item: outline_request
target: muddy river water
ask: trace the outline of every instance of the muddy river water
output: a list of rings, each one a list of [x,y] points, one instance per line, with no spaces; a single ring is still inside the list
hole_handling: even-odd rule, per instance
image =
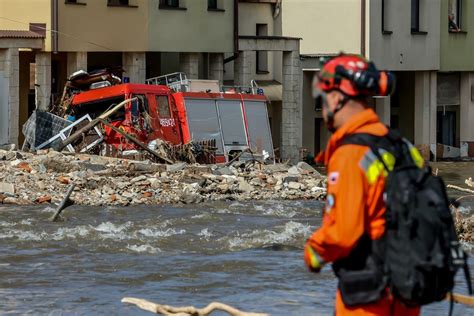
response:
[[[221,301],[245,310],[266,312],[275,315],[332,315],[336,281],[329,266],[319,274],[310,274],[303,265],[302,248],[305,240],[320,223],[322,203],[315,201],[278,201],[238,202],[228,201],[186,206],[176,205],[118,208],[107,207],[95,208],[71,207],[64,212],[65,221],[58,223],[48,222],[54,210],[41,207],[0,207],[0,314],[81,315],[151,315],[135,307],[122,304],[120,300],[125,296],[139,297],[166,304],[203,306],[212,301]],[[474,164],[459,164],[445,163],[436,165],[447,182],[461,185],[466,177],[474,174]],[[443,302],[424,307],[422,315],[447,315],[448,304]],[[474,310],[456,304],[454,315],[472,315]],[[455,292],[467,293],[462,276],[459,272]],[[474,205],[474,200],[465,199],[464,212],[468,213]],[[471,257],[470,264],[474,272],[474,261]]]

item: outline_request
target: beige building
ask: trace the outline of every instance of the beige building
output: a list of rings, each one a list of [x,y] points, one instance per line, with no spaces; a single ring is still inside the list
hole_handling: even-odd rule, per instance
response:
[[[0,144],[23,142],[19,128],[34,109],[45,110],[59,97],[67,77],[76,71],[82,69],[90,71],[102,68],[121,66],[125,71],[122,77],[128,77],[131,82],[144,82],[146,78],[183,70],[191,78],[198,78],[223,80],[224,72],[223,65],[224,53],[232,53],[234,49],[234,1],[222,0],[28,0],[1,0],[0,8],[0,90],[5,91],[0,99],[0,116],[4,120],[0,134]],[[34,78],[34,82],[30,82],[30,77]]]
[[[301,38],[301,57],[303,81],[302,87],[303,109],[303,119],[301,123],[303,127],[302,150],[312,154],[325,148],[327,140],[330,136],[322,120],[321,109],[315,109],[312,91],[313,77],[320,68],[319,58],[325,56],[334,56],[340,52],[364,54],[365,47],[361,43],[365,41],[366,32],[362,24],[361,8],[361,1],[349,0],[288,0],[282,2],[280,21],[283,34]]]

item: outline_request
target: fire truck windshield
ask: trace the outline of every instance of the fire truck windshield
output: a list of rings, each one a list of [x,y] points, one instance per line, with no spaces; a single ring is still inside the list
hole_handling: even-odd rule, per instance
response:
[[[104,99],[78,104],[72,107],[71,110],[77,120],[78,119],[87,114],[89,114],[93,120],[95,118],[114,106],[125,100],[124,95],[115,97]],[[123,107],[120,109],[109,118],[113,121],[120,120],[125,120],[125,110]]]

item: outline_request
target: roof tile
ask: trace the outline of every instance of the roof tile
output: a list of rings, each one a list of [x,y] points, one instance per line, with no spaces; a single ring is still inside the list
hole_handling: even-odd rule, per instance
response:
[[[36,33],[32,31],[20,30],[0,30],[0,38],[30,38],[34,39],[39,38],[43,38],[45,37],[40,34]]]

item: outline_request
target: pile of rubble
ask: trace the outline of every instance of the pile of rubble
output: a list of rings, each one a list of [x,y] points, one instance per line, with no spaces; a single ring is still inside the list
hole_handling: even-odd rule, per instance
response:
[[[474,213],[469,216],[463,216],[458,212],[456,212],[454,217],[456,230],[460,240],[471,244],[474,245]]]
[[[294,166],[279,164],[265,165],[258,162],[235,162],[230,165],[205,165],[180,163],[169,165],[82,154],[64,154],[56,151],[40,150],[36,154],[14,151],[0,150],[0,203],[7,204],[28,205],[38,203],[60,203],[70,184],[75,183],[75,188],[71,198],[76,204],[93,206],[106,205],[118,205],[122,206],[144,204],[179,203],[195,203],[217,200],[251,200],[308,199],[323,199],[326,192],[326,179],[308,164],[301,162]]]

